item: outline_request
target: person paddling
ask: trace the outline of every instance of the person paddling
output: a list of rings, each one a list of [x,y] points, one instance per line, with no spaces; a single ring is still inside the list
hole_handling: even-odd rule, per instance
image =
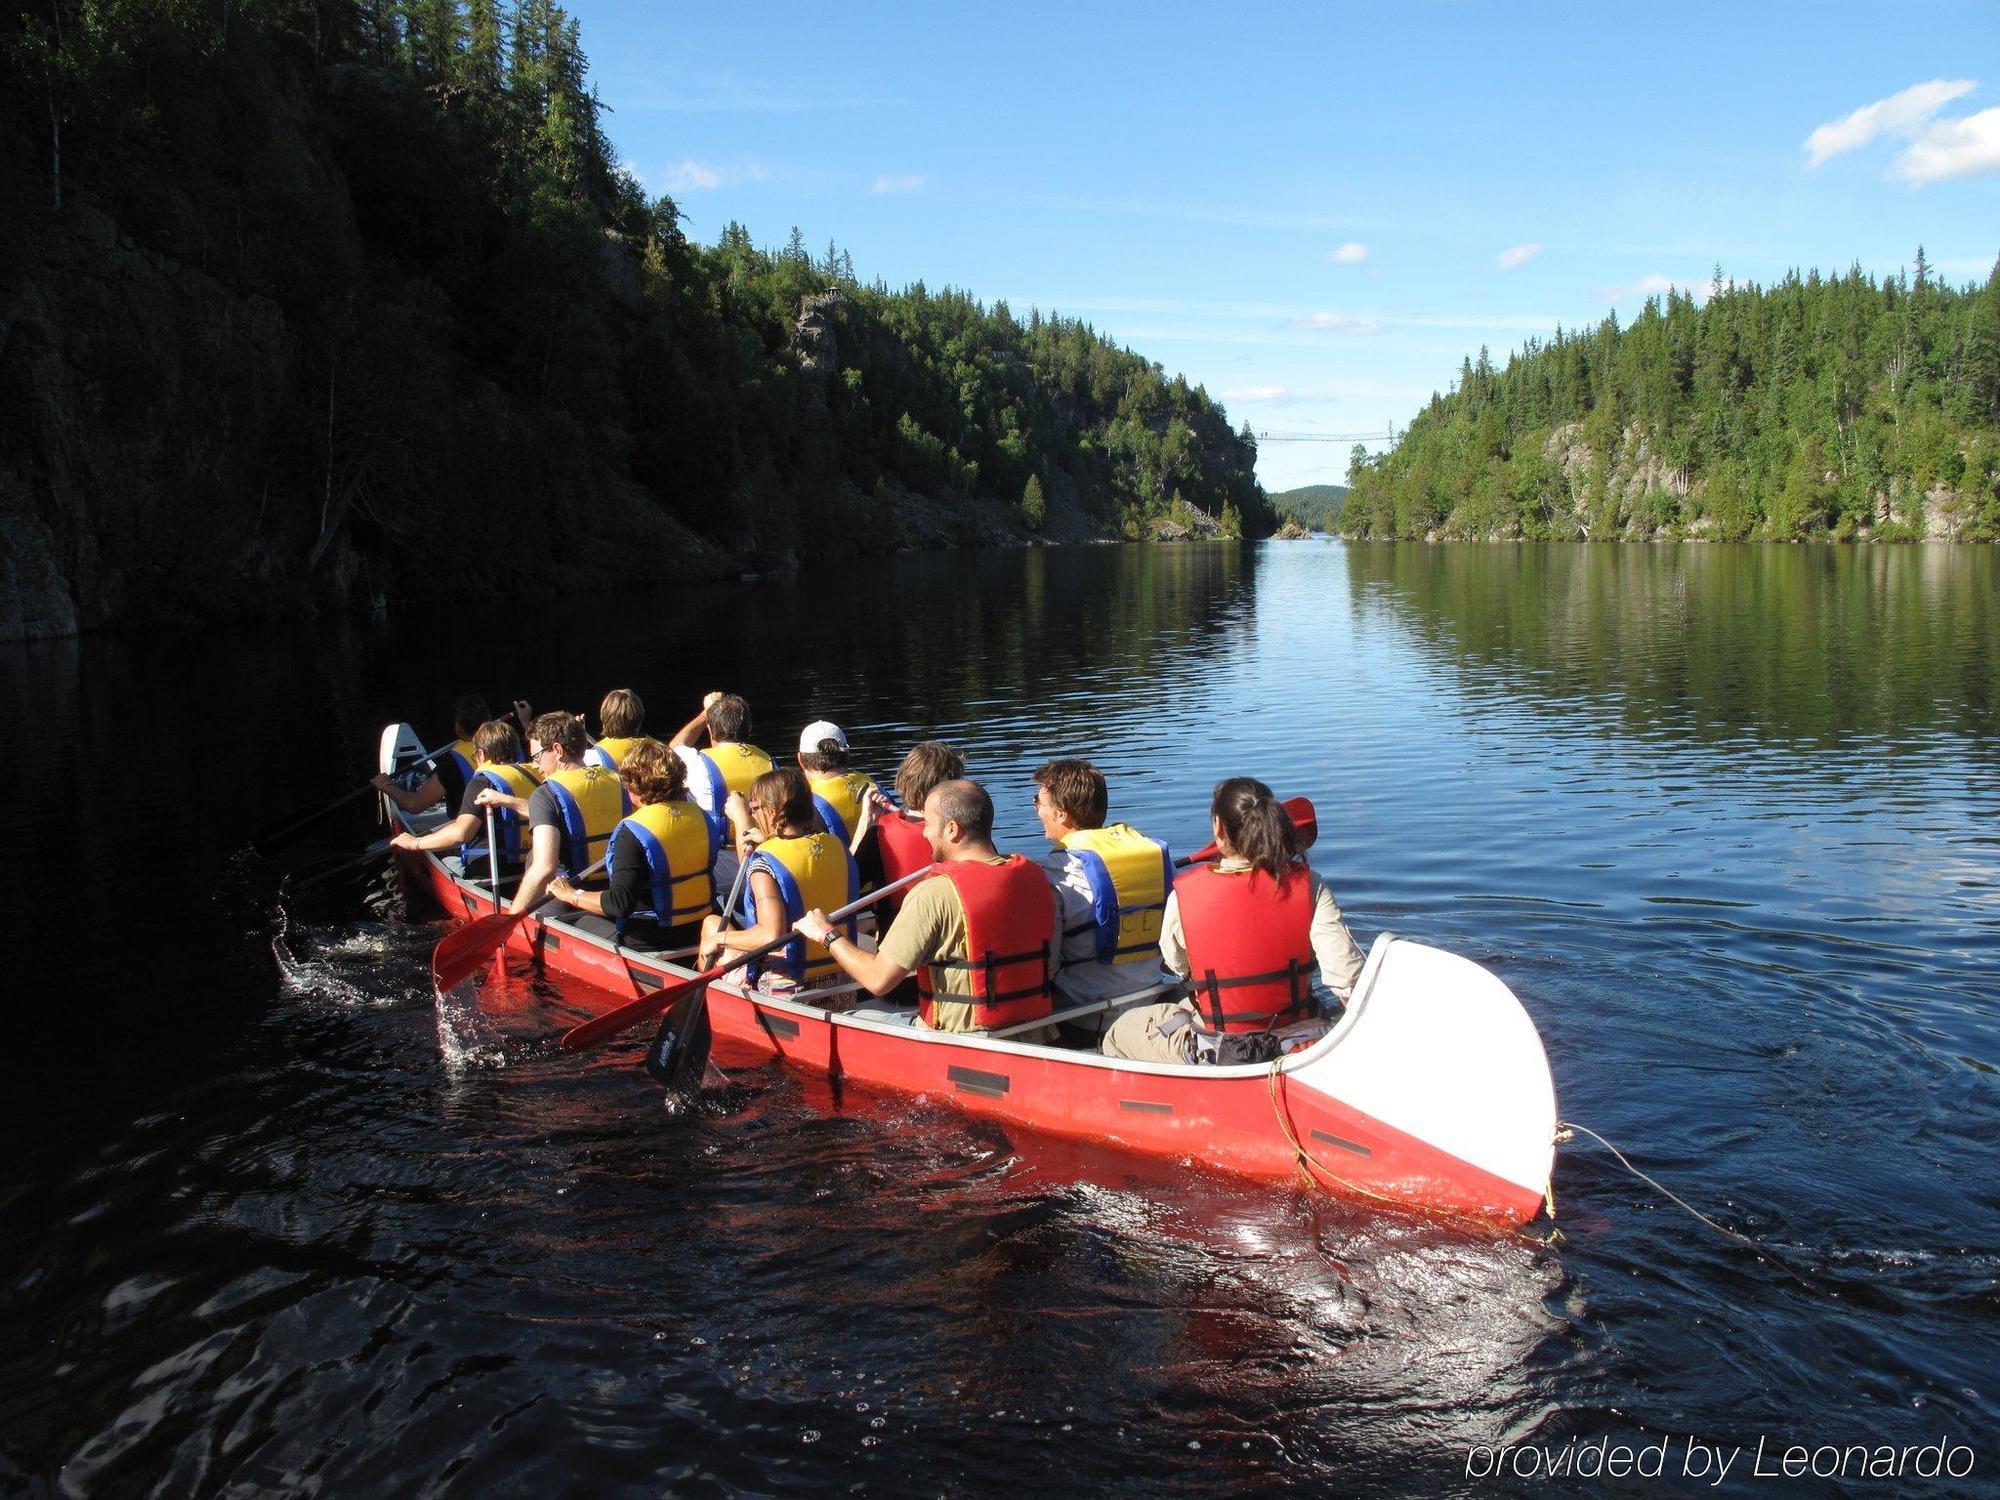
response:
[[[918,977],[918,1024],[947,1032],[979,1032],[1036,1021],[1051,1014],[1058,929],[1056,901],[1037,864],[1020,855],[1001,855],[992,842],[993,804],[983,786],[957,778],[937,785],[924,800],[923,829],[938,863],[938,874],[915,885],[874,953],[863,951],[846,932],[831,927],[824,909],[809,910],[794,927],[812,942],[825,943],[841,970],[875,996],[887,996],[910,975]],[[1027,1042],[1054,1041],[1053,1028],[1041,1027],[1018,1037]]]
[[[1061,903],[1064,941],[1056,985],[1066,1001],[1079,1004],[1128,996],[1159,986],[1163,980],[1157,949],[1162,920],[1173,877],[1171,858],[1165,846],[1122,822],[1106,824],[1109,802],[1106,778],[1089,761],[1068,756],[1047,762],[1035,772],[1035,810],[1045,835],[1056,847],[1040,862]]]
[[[864,823],[874,828],[882,882],[892,882],[933,862],[934,855],[924,831],[922,815],[929,792],[945,781],[964,778],[965,760],[955,748],[938,741],[924,741],[912,747],[897,770],[893,784],[901,809],[878,790],[871,795],[861,815]],[[891,896],[890,914],[901,908],[899,899]]]
[[[475,736],[489,717],[487,701],[477,694],[463,694],[453,704],[453,730],[455,738],[446,751],[435,758],[432,773],[414,789],[405,789],[394,776],[384,772],[373,777],[370,783],[406,813],[417,814],[442,804],[448,808],[459,804],[477,765]]]
[[[814,803],[830,833],[853,850],[857,833],[865,829],[864,809],[870,797],[880,795],[879,789],[869,777],[850,768],[850,747],[844,731],[831,721],[820,720],[808,725],[800,734],[797,761],[808,782]]]
[[[626,755],[618,776],[635,810],[614,829],[609,843],[609,887],[601,891],[580,888],[561,875],[550,882],[549,894],[587,917],[600,919],[622,945],[645,952],[694,946],[701,937],[700,918],[716,904],[712,872],[717,846],[712,823],[687,799],[685,766],[666,746],[650,739],[637,742]],[[590,931],[592,922],[579,923]]]
[[[1303,862],[1293,821],[1265,783],[1239,776],[1219,782],[1212,797],[1211,816],[1218,859],[1181,874],[1166,905],[1159,950],[1167,968],[1191,982],[1193,994],[1177,1002],[1131,1007],[1113,1021],[1100,1046],[1106,1056],[1156,1062],[1260,1061],[1278,1055],[1270,1031],[1319,1012],[1311,986],[1312,973],[1344,1004],[1365,963],[1325,882]]]
[[[614,689],[607,693],[600,704],[599,719],[602,734],[585,753],[585,762],[615,771],[621,769],[626,758],[638,745],[656,743],[643,734],[645,709],[639,694],[629,689]]]
[[[477,793],[476,805],[510,807],[527,815],[531,842],[528,867],[507,910],[517,915],[540,902],[560,869],[577,876],[604,854],[611,833],[630,808],[616,774],[582,762],[587,743],[582,718],[570,713],[552,712],[535,717],[529,731],[529,763],[542,782],[527,799],[489,789]]]
[[[746,867],[744,894],[736,912],[704,918],[697,968],[706,969],[725,954],[753,949],[797,930],[796,920],[809,909],[841,906],[858,898],[858,873],[847,848],[820,823],[804,773],[793,767],[780,767],[756,778],[747,797],[732,793],[726,805]],[[769,993],[841,983],[841,976],[822,939],[795,938],[773,957],[747,967],[746,979]],[[840,930],[852,938],[852,920]],[[726,919],[740,922],[736,928],[725,926]]]
[[[729,837],[726,804],[730,794],[747,796],[756,779],[773,768],[772,757],[748,741],[752,730],[750,706],[741,696],[717,691],[706,694],[701,711],[677,732],[668,743],[687,766],[688,797],[714,824],[720,837]],[[734,882],[737,858],[732,842],[720,855],[715,873],[725,889]],[[698,744],[705,736],[709,742],[705,750]]]
[[[388,841],[391,848],[427,852],[457,848],[463,878],[484,883],[493,873],[484,839],[485,805],[478,800],[480,792],[490,790],[526,801],[540,781],[521,761],[521,744],[512,722],[502,719],[480,724],[474,736],[475,768],[464,789],[459,812],[451,821],[424,835],[399,832]],[[506,879],[519,873],[524,853],[520,814],[511,802],[500,805],[495,822],[499,876]]]

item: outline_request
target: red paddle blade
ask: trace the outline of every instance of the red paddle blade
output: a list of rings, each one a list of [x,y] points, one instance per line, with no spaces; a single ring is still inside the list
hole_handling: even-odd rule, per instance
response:
[[[1285,801],[1282,805],[1295,826],[1301,850],[1310,849],[1316,842],[1319,830],[1316,811],[1312,802],[1304,797],[1294,797]]]
[[[716,968],[644,995],[581,1023],[563,1034],[559,1040],[561,1050],[580,1051],[642,1023],[659,1014],[691,991],[699,991],[722,973],[722,968]]]
[[[1312,848],[1318,838],[1318,825],[1315,808],[1310,800],[1304,797],[1295,797],[1284,801],[1281,805],[1294,825],[1301,852]],[[1177,866],[1196,865],[1215,858],[1218,852],[1217,845],[1210,843],[1188,855],[1182,856],[1175,861]]]
[[[508,936],[525,915],[494,913],[474,920],[444,936],[434,949],[432,964],[434,986],[441,992],[450,990],[479,970],[506,943]]]

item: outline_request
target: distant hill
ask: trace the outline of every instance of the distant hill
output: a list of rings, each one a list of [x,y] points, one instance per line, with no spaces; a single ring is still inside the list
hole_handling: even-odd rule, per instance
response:
[[[1271,494],[1267,498],[1271,510],[1279,520],[1292,519],[1313,531],[1331,532],[1335,530],[1349,493],[1348,486],[1325,484],[1306,486]]]
[[[1394,447],[1358,467],[1342,526],[1350,535],[1405,538],[1645,539],[1678,536],[1734,539],[2000,540],[2000,261],[1980,284],[1940,281],[1919,246],[1912,272],[1876,279],[1855,266],[1842,275],[1795,270],[1770,286],[1726,280],[1719,266],[1705,301],[1677,287],[1649,300],[1628,328],[1613,314],[1591,330],[1557,329],[1551,342],[1533,339],[1498,368],[1486,350],[1463,363],[1456,387],[1414,416]]]

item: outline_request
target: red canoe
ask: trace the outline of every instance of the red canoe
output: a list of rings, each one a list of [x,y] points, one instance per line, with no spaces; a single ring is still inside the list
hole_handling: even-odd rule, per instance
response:
[[[1467,959],[1385,933],[1376,939],[1345,1013],[1323,1036],[1267,1065],[1189,1066],[1113,1060],[1094,1052],[916,1028],[908,1014],[867,998],[855,1010],[824,1009],[828,991],[793,999],[751,994],[725,981],[710,985],[707,1014],[716,1033],[840,1077],[923,1096],[1044,1131],[1268,1180],[1307,1176],[1332,1191],[1443,1213],[1522,1224],[1537,1215],[1550,1179],[1557,1123],[1553,1083],[1539,1035],[1519,1001],[1499,978]],[[692,974],[685,966],[629,949],[564,921],[531,919],[515,929],[509,947],[602,992],[604,1010]],[[496,910],[490,891],[459,878],[455,857],[404,853],[404,866],[449,915],[478,918]],[[391,770],[422,753],[412,731],[398,724],[383,732],[383,769]],[[439,821],[436,812],[401,822],[419,831]]]

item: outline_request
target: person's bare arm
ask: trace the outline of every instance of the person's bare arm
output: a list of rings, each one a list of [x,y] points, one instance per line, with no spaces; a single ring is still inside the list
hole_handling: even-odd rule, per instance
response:
[[[543,898],[558,869],[562,834],[554,825],[534,827],[530,861],[517,892],[508,907],[509,914],[518,914],[534,906]]]
[[[427,834],[419,836],[404,832],[394,835],[389,842],[392,848],[428,852],[440,850],[472,842],[479,834],[479,819],[470,813],[463,813],[450,822]]]
[[[865,951],[841,929],[833,926],[824,911],[814,908],[803,915],[793,929],[811,941],[823,943],[843,972],[856,981],[872,995],[879,997],[891,993],[912,971],[879,953]]]
[[[707,731],[707,710],[722,695],[720,691],[712,691],[704,696],[701,710],[669,740],[669,748],[694,748]]]

